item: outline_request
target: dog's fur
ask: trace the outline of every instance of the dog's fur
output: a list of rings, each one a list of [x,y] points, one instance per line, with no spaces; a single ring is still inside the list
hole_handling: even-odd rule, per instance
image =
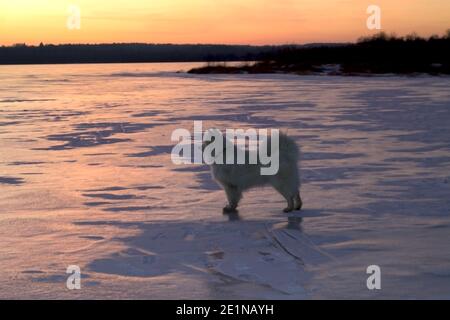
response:
[[[287,207],[282,211],[289,212],[296,210],[300,210],[302,206],[302,202],[299,191],[300,185],[300,181],[298,169],[298,164],[299,152],[298,147],[294,140],[282,133],[279,134],[279,171],[274,175],[262,175],[260,170],[262,166],[258,159],[258,164],[212,164],[211,169],[213,177],[223,188],[226,194],[228,201],[228,205],[223,208],[224,213],[229,213],[236,212],[237,207],[244,191],[257,186],[270,185],[276,189],[287,201]],[[224,154],[226,151],[226,146],[232,143],[224,137]],[[245,149],[246,159],[249,159],[248,153],[251,152]],[[233,144],[234,149],[234,155],[236,155],[237,146]],[[212,142],[205,142],[203,146],[204,147]],[[267,144],[270,146],[270,136]]]

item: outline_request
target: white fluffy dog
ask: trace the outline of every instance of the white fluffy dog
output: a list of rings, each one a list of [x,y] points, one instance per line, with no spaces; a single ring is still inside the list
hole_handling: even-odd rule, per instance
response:
[[[279,134],[279,171],[274,175],[261,175],[261,167],[263,166],[258,159],[257,164],[226,164],[211,164],[211,169],[213,177],[223,188],[226,194],[228,201],[228,205],[223,208],[224,213],[230,213],[235,212],[244,191],[257,186],[271,185],[287,200],[287,207],[282,211],[289,212],[296,210],[300,210],[302,206],[302,202],[299,191],[300,183],[298,168],[299,149],[294,140],[282,133]],[[231,144],[234,149],[234,155],[236,155],[238,146],[224,137],[223,153],[226,154],[226,146]],[[245,150],[246,159],[249,159],[249,150]],[[203,149],[212,142],[204,142]],[[270,136],[267,145],[270,145]]]

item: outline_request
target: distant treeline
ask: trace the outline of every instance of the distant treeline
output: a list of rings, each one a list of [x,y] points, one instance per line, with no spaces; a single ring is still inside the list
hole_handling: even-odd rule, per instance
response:
[[[443,36],[433,36],[429,38],[422,38],[414,34],[403,37],[382,33],[369,37],[359,39],[357,43],[341,45],[330,45],[307,47],[286,47],[267,54],[265,58],[254,64],[236,67],[221,65],[211,65],[191,70],[190,73],[272,73],[276,72],[304,74],[384,74],[388,73],[403,74],[419,73],[438,74],[450,74],[450,30]]]
[[[0,47],[0,64],[42,64],[65,63],[108,63],[131,62],[184,62],[207,61],[253,61],[262,59],[280,48],[273,46],[224,45],[200,45],[150,44],[79,44],[51,45],[28,46],[24,44],[17,44],[13,46],[4,46]]]

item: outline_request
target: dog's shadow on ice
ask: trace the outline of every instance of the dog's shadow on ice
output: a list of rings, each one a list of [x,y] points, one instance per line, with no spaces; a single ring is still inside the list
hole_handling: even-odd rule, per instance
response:
[[[125,245],[126,249],[91,261],[86,268],[90,272],[136,277],[153,277],[174,274],[197,275],[231,278],[235,281],[249,282],[271,287],[286,293],[298,290],[292,284],[293,279],[297,279],[299,289],[303,280],[305,262],[309,263],[309,258],[320,255],[304,233],[301,226],[303,217],[299,214],[287,215],[285,220],[276,219],[246,220],[241,218],[238,213],[224,215],[225,221],[196,221],[152,222],[88,221],[77,222],[77,225],[96,226],[111,226],[139,231],[136,235],[113,239]]]
[[[127,248],[108,256],[94,260],[88,265],[88,269],[95,272],[140,277],[150,277],[174,273],[190,273],[207,272],[207,266],[211,253],[234,251],[244,246],[248,246],[248,250],[252,250],[256,238],[262,237],[266,229],[267,221],[257,220],[243,220],[238,212],[222,216],[227,221],[216,221],[208,222],[202,221],[150,222],[88,221],[77,222],[77,225],[95,226],[112,226],[134,230],[138,229],[138,234],[128,237],[116,238],[113,240],[122,242]]]

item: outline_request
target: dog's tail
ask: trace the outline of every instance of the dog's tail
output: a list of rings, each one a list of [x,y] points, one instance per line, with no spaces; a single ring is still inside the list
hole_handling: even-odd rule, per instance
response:
[[[267,141],[259,147],[264,147],[267,143],[267,149],[270,153],[274,152],[278,153],[280,157],[280,161],[285,161],[295,163],[299,160],[300,152],[299,148],[295,141],[285,133],[280,131],[279,134],[279,139],[278,150],[272,150],[271,136],[269,135]]]
[[[286,134],[282,132],[280,132],[279,137],[279,151],[283,158],[296,162],[299,160],[299,152],[300,154],[299,148],[295,141],[290,137]]]

